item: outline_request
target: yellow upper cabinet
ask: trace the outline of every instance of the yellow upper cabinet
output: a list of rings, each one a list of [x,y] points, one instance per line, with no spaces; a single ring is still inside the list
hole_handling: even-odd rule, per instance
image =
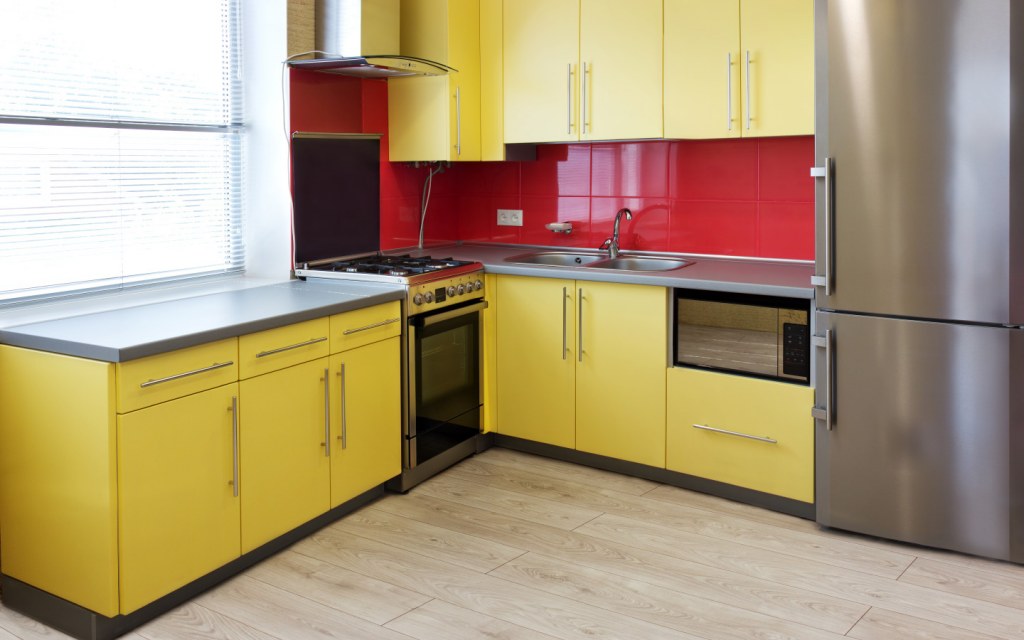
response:
[[[664,28],[665,32],[665,138],[713,138],[794,135],[810,135],[814,132],[813,21],[813,0],[665,0]]]
[[[480,0],[417,0],[401,4],[401,54],[444,63],[458,71],[442,76],[393,78],[389,82],[389,157],[391,161],[481,160],[481,145]]]
[[[628,3],[611,0],[519,0],[505,3],[503,17],[504,51],[504,142],[519,143],[652,138],[662,137],[662,2],[653,0],[638,0]]]

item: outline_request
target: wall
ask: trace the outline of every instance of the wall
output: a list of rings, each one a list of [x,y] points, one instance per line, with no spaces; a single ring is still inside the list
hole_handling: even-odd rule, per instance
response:
[[[633,249],[813,260],[813,181],[808,172],[813,163],[813,136],[782,138],[540,145],[534,162],[457,163],[433,179],[425,233],[428,243],[457,240],[596,247],[610,235],[615,212],[624,205],[633,211],[633,220],[623,225],[622,248]],[[421,193],[427,169],[387,162],[387,82],[347,78],[292,70],[292,130],[382,133],[381,214],[381,246],[385,249],[413,246],[417,242]],[[497,227],[497,208],[523,209],[524,227]],[[543,225],[552,221],[573,221],[575,230],[568,236],[547,231]]]

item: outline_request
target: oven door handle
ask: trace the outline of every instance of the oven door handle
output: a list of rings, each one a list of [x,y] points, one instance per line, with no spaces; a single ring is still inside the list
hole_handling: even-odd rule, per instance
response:
[[[426,327],[455,318],[473,313],[479,312],[488,307],[487,301],[480,301],[476,303],[450,311],[444,312],[422,317],[422,326]]]

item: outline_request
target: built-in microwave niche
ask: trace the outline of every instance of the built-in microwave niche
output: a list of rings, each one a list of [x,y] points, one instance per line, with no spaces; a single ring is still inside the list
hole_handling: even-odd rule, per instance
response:
[[[675,348],[674,363],[678,366],[715,370],[750,376],[808,385],[810,376],[810,335],[809,328],[810,306],[809,300],[697,290],[677,289],[675,293]]]

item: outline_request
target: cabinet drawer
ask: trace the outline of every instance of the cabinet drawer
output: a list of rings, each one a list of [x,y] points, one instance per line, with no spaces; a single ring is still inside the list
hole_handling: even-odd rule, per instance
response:
[[[124,413],[236,381],[238,377],[238,345],[236,337],[223,340],[116,364],[117,394],[117,413]]]
[[[810,387],[683,368],[668,369],[667,469],[810,503],[814,501],[814,427],[810,412],[813,402],[813,391]]]
[[[246,335],[239,338],[239,346],[240,378],[245,379],[329,355],[329,331],[330,323],[328,317],[324,317],[287,326]]]
[[[334,315],[330,319],[330,352],[335,353],[365,345],[401,334],[401,310],[399,301],[395,301],[366,308]]]

